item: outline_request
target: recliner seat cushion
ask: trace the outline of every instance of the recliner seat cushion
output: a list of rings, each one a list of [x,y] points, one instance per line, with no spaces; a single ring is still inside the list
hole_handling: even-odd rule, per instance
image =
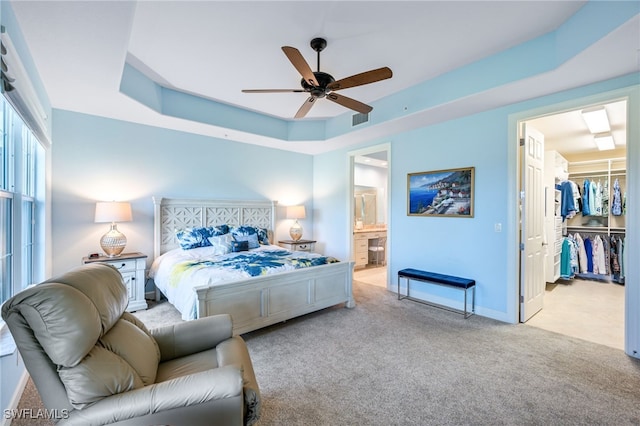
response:
[[[158,382],[162,382],[183,376],[218,368],[217,357],[217,350],[214,348],[208,350],[189,355],[163,362],[158,365],[156,380]]]

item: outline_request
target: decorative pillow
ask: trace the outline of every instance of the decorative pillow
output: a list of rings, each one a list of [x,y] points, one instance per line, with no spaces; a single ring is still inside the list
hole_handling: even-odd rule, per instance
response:
[[[240,242],[244,241],[248,243],[248,249],[254,249],[259,247],[258,237],[257,234],[252,234],[248,235],[233,235],[233,237],[236,242]]]
[[[256,228],[257,230],[257,234],[259,243],[263,245],[269,245],[270,243],[267,229],[263,228]]]
[[[220,255],[230,253],[232,250],[232,242],[235,240],[232,234],[227,233],[223,235],[209,237],[208,239],[213,249],[214,249],[213,254],[216,255]]]
[[[221,225],[215,226],[211,228],[212,232],[211,236],[218,236],[228,234],[230,230],[229,226],[225,224]]]
[[[248,245],[248,241],[237,241],[233,240],[231,244],[232,244],[232,252],[237,252],[246,251],[249,249]]]
[[[242,226],[238,227],[234,227],[229,231],[235,236],[240,236],[257,235],[257,237],[259,244],[268,245],[269,243],[268,233],[267,229],[263,228],[259,228],[251,226]]]
[[[199,247],[203,247],[212,246],[208,239],[209,237],[223,235],[229,233],[229,228],[226,224],[213,227],[207,227],[185,228],[187,229],[177,231],[176,236],[180,245],[183,250],[187,250]]]

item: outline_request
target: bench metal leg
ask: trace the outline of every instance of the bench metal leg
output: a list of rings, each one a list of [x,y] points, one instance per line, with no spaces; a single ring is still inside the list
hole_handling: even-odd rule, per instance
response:
[[[410,284],[411,278],[405,276],[407,286],[406,295],[402,295],[400,290],[401,278],[399,275],[397,280],[398,294],[398,300],[407,299],[430,306],[462,314],[466,319],[475,314],[475,285],[469,288],[463,289],[464,295],[464,307],[462,311],[460,310],[432,302],[411,297],[410,294]],[[468,297],[467,293],[469,289],[472,291],[471,300],[471,310],[467,311],[468,301]],[[438,283],[424,280],[416,280],[421,281],[436,285],[442,285]],[[460,287],[452,287],[456,289]]]

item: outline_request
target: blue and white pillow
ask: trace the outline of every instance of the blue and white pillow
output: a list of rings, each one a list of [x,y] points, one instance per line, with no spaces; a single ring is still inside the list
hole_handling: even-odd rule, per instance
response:
[[[256,235],[257,237],[258,243],[264,245],[268,245],[269,243],[268,231],[263,228],[259,228],[251,226],[241,226],[237,227],[234,227],[229,230],[234,236],[241,236]]]
[[[261,228],[256,228],[259,243],[263,245],[269,245],[270,243],[267,229]]]
[[[258,241],[258,237],[257,233],[253,233],[255,234],[243,235],[233,235],[234,240],[239,242],[243,241],[247,241],[249,250],[250,249],[254,249],[259,247],[260,245]]]
[[[180,246],[183,250],[187,250],[200,247],[205,247],[212,246],[208,239],[209,237],[223,235],[229,233],[229,228],[226,224],[213,227],[207,227],[185,228],[187,229],[177,231],[176,237]]]
[[[215,255],[218,255],[230,253],[232,250],[232,243],[234,239],[233,235],[229,233],[221,235],[209,237],[208,239],[213,249]]]

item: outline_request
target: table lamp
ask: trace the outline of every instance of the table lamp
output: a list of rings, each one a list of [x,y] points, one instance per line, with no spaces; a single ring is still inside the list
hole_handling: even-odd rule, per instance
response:
[[[290,229],[290,235],[293,241],[297,241],[301,238],[303,233],[303,229],[299,223],[298,224],[298,219],[304,219],[306,216],[305,212],[305,208],[302,204],[298,206],[288,206],[286,214],[287,219],[295,219],[294,223]]]
[[[107,257],[116,257],[120,255],[126,246],[127,240],[125,236],[117,228],[116,222],[127,222],[132,220],[131,204],[127,202],[96,202],[95,223],[104,223],[111,222],[110,230],[101,237],[100,244]]]

